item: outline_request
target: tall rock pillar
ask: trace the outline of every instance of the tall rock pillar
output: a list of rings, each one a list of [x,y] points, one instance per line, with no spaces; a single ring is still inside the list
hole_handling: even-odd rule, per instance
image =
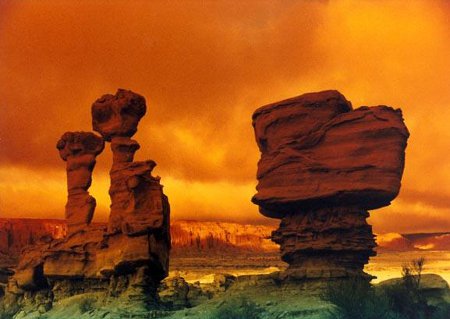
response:
[[[57,144],[57,148],[61,157],[66,163],[68,195],[68,200],[65,209],[65,217],[67,222],[69,234],[73,233],[85,228],[91,223],[96,205],[95,198],[90,195],[88,191],[92,181],[92,172],[96,163],[96,156],[102,152],[104,148],[104,143],[103,139],[95,134],[88,132],[65,132]]]
[[[148,245],[149,255],[156,259],[154,265],[157,279],[167,276],[170,246],[169,214],[170,210],[167,197],[163,192],[163,188],[160,182],[160,178],[152,176],[152,170],[157,164],[151,160],[134,162],[134,154],[140,147],[137,141],[130,139],[136,132],[139,121],[146,114],[146,102],[144,97],[130,91],[119,89],[115,95],[108,94],[103,96],[92,104],[92,117],[93,129],[101,134],[106,141],[111,143],[111,149],[113,153],[113,164],[110,172],[111,184],[109,192],[111,199],[111,211],[107,229],[110,235],[121,233],[130,237],[148,236]]]

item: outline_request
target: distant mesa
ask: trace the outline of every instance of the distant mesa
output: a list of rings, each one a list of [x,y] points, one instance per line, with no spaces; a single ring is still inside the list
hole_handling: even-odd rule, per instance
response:
[[[371,227],[365,220],[369,215],[367,210],[386,206],[398,195],[404,166],[405,150],[409,133],[403,121],[401,110],[386,106],[362,107],[354,109],[349,101],[337,91],[325,91],[314,93],[309,93],[293,98],[261,107],[253,113],[253,123],[256,139],[261,155],[258,165],[257,175],[258,181],[257,192],[252,201],[259,206],[261,213],[268,217],[281,219],[280,228],[273,233],[273,240],[281,246],[282,259],[290,264],[285,275],[297,278],[343,277],[363,274],[362,269],[374,252],[375,243]]]

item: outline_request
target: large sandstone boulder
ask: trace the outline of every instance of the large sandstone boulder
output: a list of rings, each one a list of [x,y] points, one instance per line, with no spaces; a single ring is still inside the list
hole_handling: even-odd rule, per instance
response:
[[[140,120],[146,113],[146,103],[144,97],[131,91],[119,89],[115,95],[109,94],[104,95],[95,101],[92,106],[92,121],[93,129],[101,134],[106,141],[110,141],[113,136],[122,136],[131,137],[136,133],[138,124]]]
[[[257,143],[261,153],[257,174],[258,181],[257,192],[252,201],[258,205],[262,214],[269,217],[282,219],[279,229],[273,233],[272,239],[281,246],[282,258],[290,264],[288,271],[298,277],[341,277],[353,274],[362,274],[363,266],[374,253],[375,242],[373,236],[371,226],[367,224],[368,210],[388,205],[399,193],[404,164],[406,142],[409,134],[403,120],[401,110],[386,106],[362,107],[353,110],[351,103],[336,90],[306,94],[258,108],[253,115],[253,124]]]
[[[261,212],[270,217],[282,217],[284,209],[288,206],[300,208],[335,206],[355,206],[365,209],[379,208],[387,205],[398,195],[404,164],[404,151],[409,134],[403,122],[401,110],[385,106],[363,107],[353,110],[351,105],[338,91],[326,91],[317,93],[311,93],[262,107],[253,114],[253,122],[257,142],[262,155],[258,165],[258,192],[252,200],[261,207]]]

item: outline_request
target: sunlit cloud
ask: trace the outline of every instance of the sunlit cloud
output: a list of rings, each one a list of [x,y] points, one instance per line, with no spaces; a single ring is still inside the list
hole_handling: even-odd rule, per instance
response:
[[[66,198],[64,164],[56,153],[55,144],[64,131],[91,130],[90,105],[97,98],[120,87],[133,90],[147,97],[148,110],[134,138],[142,145],[136,159],[154,159],[158,164],[154,173],[161,176],[172,205],[172,215],[176,218],[244,220],[267,222],[249,200],[254,193],[256,166],[259,157],[251,125],[251,113],[259,106],[310,91],[338,88],[354,106],[385,104],[402,108],[411,136],[408,143],[402,192],[391,206],[371,213],[375,231],[449,230],[450,164],[448,160],[450,145],[450,92],[447,87],[450,82],[450,30],[448,26],[450,6],[447,1],[276,1],[215,2],[99,1],[68,2],[36,1],[2,1],[0,7],[0,216],[62,217]],[[97,218],[105,219],[109,210],[108,186],[111,155],[108,145],[99,157],[91,192],[97,199]]]

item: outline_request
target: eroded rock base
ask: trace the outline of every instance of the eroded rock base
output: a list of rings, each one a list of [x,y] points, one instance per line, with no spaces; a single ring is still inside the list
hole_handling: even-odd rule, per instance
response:
[[[357,276],[367,276],[363,271],[364,265],[368,263],[369,257],[377,255],[374,250],[376,246],[372,228],[366,221],[370,214],[366,211],[360,211],[348,208],[333,208],[299,212],[285,215],[282,220],[278,229],[272,233],[272,240],[280,245],[282,259],[290,265],[284,275],[295,279],[310,278],[339,278]]]

